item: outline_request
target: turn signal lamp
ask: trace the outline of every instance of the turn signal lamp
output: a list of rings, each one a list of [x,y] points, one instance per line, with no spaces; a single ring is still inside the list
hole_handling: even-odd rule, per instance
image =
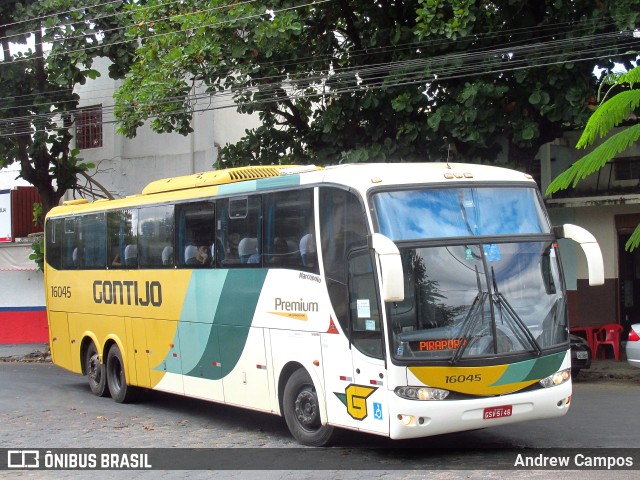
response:
[[[570,368],[568,368],[557,372],[550,376],[540,380],[540,385],[546,388],[563,384],[571,378]]]

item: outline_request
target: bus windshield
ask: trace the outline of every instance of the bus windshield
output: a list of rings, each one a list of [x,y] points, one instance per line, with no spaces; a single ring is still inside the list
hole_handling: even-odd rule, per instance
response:
[[[423,189],[413,190],[388,191],[377,193],[373,197],[380,233],[396,241],[416,239],[426,239],[454,237],[531,234],[549,233],[550,229],[535,189],[518,187],[493,187]]]
[[[564,295],[558,257],[550,235],[550,229],[534,188],[495,187],[410,190],[378,193],[373,196],[380,232],[399,242],[405,278],[405,300],[390,303],[389,316],[393,356],[401,360],[427,360],[458,362],[475,358],[522,354],[540,355],[544,351],[567,343],[567,321]]]

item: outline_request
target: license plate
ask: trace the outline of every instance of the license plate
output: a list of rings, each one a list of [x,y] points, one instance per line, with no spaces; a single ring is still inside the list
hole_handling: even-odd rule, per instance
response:
[[[584,351],[577,351],[576,354],[576,358],[581,360],[585,360],[588,359],[588,352]]]
[[[508,417],[512,415],[512,405],[504,405],[506,406],[489,407],[485,408],[484,411],[483,419],[493,419],[505,417]]]

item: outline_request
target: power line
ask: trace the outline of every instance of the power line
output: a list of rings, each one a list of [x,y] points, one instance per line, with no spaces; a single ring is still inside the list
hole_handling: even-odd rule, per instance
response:
[[[107,43],[100,43],[82,48],[60,52],[49,51],[45,53],[50,57],[53,56],[67,55],[73,53],[79,53],[106,47],[119,45],[138,42],[137,38],[134,39],[118,41]],[[208,27],[212,27],[235,23],[239,21],[262,17],[269,14],[265,12],[238,18],[232,20],[216,22],[208,24],[200,25],[199,28]],[[334,0],[313,0],[308,3],[290,7],[286,7],[278,10],[271,10],[274,14],[306,7],[318,5],[333,1]],[[193,30],[193,26],[182,30],[176,30],[155,34],[144,38],[145,40],[183,33],[188,33]],[[10,64],[14,65],[18,63],[29,62],[35,59],[44,59],[46,54],[14,59],[10,62],[1,62],[0,66]],[[104,30],[103,32],[108,32],[120,30],[125,27],[119,27],[117,28]],[[86,34],[74,37],[69,37],[69,39],[85,38]]]
[[[453,43],[453,40],[445,39],[440,40],[425,42],[416,42],[401,44],[390,49],[389,46],[382,46],[375,49],[366,49],[353,51],[349,52],[349,59],[355,59],[359,57],[372,55],[382,50],[387,49],[385,53],[392,54],[409,49],[422,49],[428,47],[440,47],[444,45]],[[278,67],[285,68],[293,64],[299,66],[300,64],[307,65],[312,62],[322,61],[328,63],[337,60],[335,56],[328,56],[320,58],[315,56],[298,59],[294,62],[287,61],[271,62],[256,64],[256,68]],[[500,36],[512,36],[519,33],[527,33],[530,29],[527,28],[502,31],[484,35],[472,35],[476,39],[490,39]],[[43,92],[0,98],[0,101],[5,100],[9,100],[24,99],[36,96],[43,96],[53,95],[57,93],[64,93],[69,90],[63,89],[58,91]],[[511,48],[515,48],[519,43],[531,41],[527,38],[522,40],[511,40],[509,44]],[[586,41],[586,39],[593,36],[577,37],[568,40],[573,42]],[[226,73],[227,76],[233,71],[234,67],[230,67]],[[10,108],[16,108],[21,106],[17,105],[13,107],[0,108],[0,111]],[[608,22],[604,24],[600,24],[601,28],[610,25]],[[274,80],[267,77],[255,80]],[[545,30],[551,27],[544,26],[541,30]],[[553,37],[553,32],[549,32],[548,36]],[[219,76],[224,76],[226,72],[221,72]],[[35,106],[37,105],[28,104],[23,106]],[[561,43],[557,43],[558,47],[562,47]],[[573,34],[577,31],[573,29]],[[39,104],[43,106],[47,104]]]
[[[447,68],[451,56],[445,56],[424,60],[435,66],[441,65],[441,70],[434,70],[429,76],[419,71],[397,75],[393,82],[388,82],[385,74],[389,69],[400,67],[400,62],[392,62],[373,66],[369,73],[380,75],[367,77],[365,83],[340,88],[337,81],[328,81],[326,85],[327,91],[320,92],[290,94],[284,98],[272,98],[267,95],[276,89],[295,90],[301,81],[292,80],[262,89],[244,87],[224,92],[213,97],[213,101],[235,96],[243,92],[256,92],[260,94],[249,104],[257,105],[295,99],[337,95],[385,86],[389,88],[408,84],[441,82],[450,79],[467,76],[511,71],[538,66],[548,66],[562,64],[568,62],[577,62],[610,57],[610,53],[602,53],[610,47],[605,45],[571,53],[572,57],[540,64],[541,59],[557,58],[556,44],[550,42],[537,49],[532,46],[522,49],[531,53],[551,52],[547,55],[535,58],[537,65],[526,64],[534,60],[528,57],[520,58],[512,56],[506,64],[502,62],[497,68],[490,68],[484,71],[477,69],[493,65],[491,61],[472,65],[468,62],[461,67]],[[209,93],[195,95],[169,98],[163,101],[142,105],[146,107],[159,107],[180,101],[182,108],[160,114],[167,115],[183,113],[185,104],[195,101],[195,107],[189,110],[193,113],[230,107],[234,105],[232,101],[226,105],[197,109],[199,99],[212,99]],[[12,123],[27,122],[37,117],[44,121],[53,119],[59,112],[36,116],[17,117],[0,122],[7,127]],[[483,62],[482,55],[492,57],[503,57],[509,50],[506,46],[500,49],[482,52],[465,59],[470,61]],[[5,137],[32,133],[32,129],[19,132],[0,128],[0,136]],[[348,76],[354,76],[363,67],[355,67],[338,74],[344,79]],[[111,113],[116,106],[102,108],[102,113]],[[638,41],[633,40],[622,46],[634,47]],[[326,80],[326,77],[317,76],[314,80]],[[592,55],[585,58],[575,57],[584,54]],[[159,115],[149,115],[148,118],[154,118]],[[101,123],[115,123],[115,120]],[[304,82],[308,83],[309,79],[305,77]],[[423,67],[425,63],[417,65]],[[64,114],[73,114],[71,111]]]

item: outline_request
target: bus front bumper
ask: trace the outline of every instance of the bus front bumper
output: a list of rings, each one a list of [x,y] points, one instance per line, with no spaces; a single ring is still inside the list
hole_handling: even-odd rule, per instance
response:
[[[426,401],[408,400],[397,397],[393,391],[389,392],[390,396],[396,397],[394,402],[390,402],[390,438],[395,439],[409,439],[454,432],[472,430],[533,420],[558,417],[563,415],[568,411],[571,399],[572,385],[570,380],[561,385],[543,389],[499,396],[465,400]]]

